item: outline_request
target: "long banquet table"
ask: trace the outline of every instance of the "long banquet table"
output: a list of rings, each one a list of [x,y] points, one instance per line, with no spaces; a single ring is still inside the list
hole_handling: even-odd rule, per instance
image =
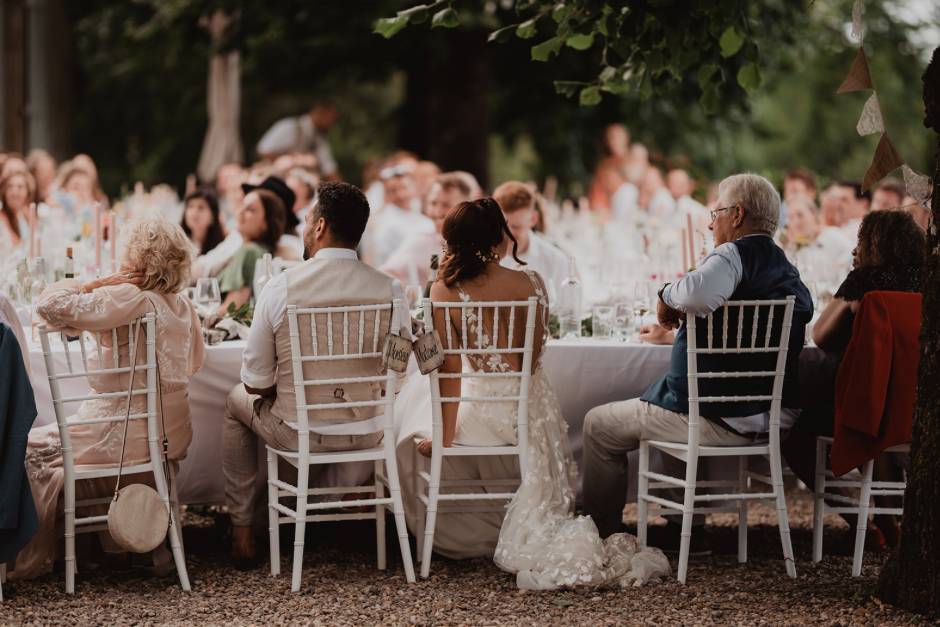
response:
[[[637,397],[654,381],[667,370],[671,347],[600,340],[560,341],[550,341],[543,355],[543,366],[558,398],[568,425],[571,448],[576,460],[580,460],[584,415],[595,405]],[[205,364],[192,379],[190,386],[190,402],[193,424],[193,439],[187,458],[182,462],[177,483],[181,502],[191,504],[224,504],[224,485],[221,460],[222,425],[226,396],[238,381],[244,341],[231,341],[207,348]],[[38,411],[37,426],[53,422],[54,416],[43,356],[38,346],[32,346],[30,353],[32,380]],[[812,385],[822,357],[818,349],[807,347],[801,355],[801,377],[804,387]],[[367,479],[370,469],[367,464],[357,473],[363,482]],[[632,458],[631,477],[635,477],[635,453]],[[329,483],[335,475],[328,475],[322,480]]]

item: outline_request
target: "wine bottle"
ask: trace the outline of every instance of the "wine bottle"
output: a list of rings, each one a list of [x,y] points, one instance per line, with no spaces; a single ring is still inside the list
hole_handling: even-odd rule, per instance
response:
[[[71,247],[66,248],[66,253],[64,273],[64,278],[69,279],[75,278],[73,251]]]
[[[577,277],[575,261],[574,257],[570,257],[568,276],[560,285],[558,293],[558,304],[559,330],[561,339],[581,337],[582,284]]]

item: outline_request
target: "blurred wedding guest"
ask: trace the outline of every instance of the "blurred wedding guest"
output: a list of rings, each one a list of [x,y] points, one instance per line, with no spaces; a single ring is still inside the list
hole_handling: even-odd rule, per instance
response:
[[[402,244],[405,240],[416,234],[425,234],[434,232],[434,223],[419,211],[420,204],[417,194],[411,167],[404,164],[383,169],[380,175],[383,182],[385,203],[384,207],[371,218],[367,233],[367,242],[364,250],[367,262],[376,267],[381,267]]]
[[[283,202],[274,192],[263,188],[257,188],[247,193],[238,214],[236,228],[243,242],[227,264],[218,275],[219,285],[223,300],[218,312],[220,316],[224,315],[231,303],[237,308],[249,301],[252,295],[255,266],[256,262],[266,254],[273,254],[284,231],[286,209]]]
[[[666,185],[676,204],[676,211],[683,220],[686,215],[691,215],[694,221],[698,221],[703,229],[707,227],[708,221],[708,212],[702,204],[692,198],[692,194],[695,189],[695,183],[687,171],[680,169],[673,169],[668,172],[666,179]]]
[[[156,311],[156,351],[159,367],[162,402],[158,404],[158,429],[164,430],[169,444],[167,457],[174,466],[185,457],[192,438],[188,393],[188,380],[202,366],[204,351],[199,320],[190,302],[179,293],[187,284],[190,265],[190,245],[180,226],[159,219],[130,224],[124,229],[125,247],[119,273],[83,284],[72,278],[50,285],[38,299],[37,314],[50,327],[66,330],[104,331],[127,324],[145,314]],[[38,533],[18,556],[12,578],[35,577],[51,570],[61,544],[61,531],[56,532],[57,521],[62,514],[59,496],[63,486],[63,461],[58,426],[56,422],[31,430],[26,457],[27,472],[40,521]],[[96,393],[113,395],[82,403],[77,412],[77,417],[90,421],[70,428],[72,452],[76,465],[114,467],[119,461],[124,433],[122,424],[90,422],[99,417],[124,415],[127,388],[126,375],[97,375],[91,382]],[[130,421],[124,464],[140,464],[148,459],[146,421]],[[123,368],[129,365],[129,339],[126,327],[118,336],[118,346],[112,345],[110,334],[102,334],[102,361],[110,364],[116,350]],[[77,482],[77,500],[111,496],[115,486],[113,477]],[[146,398],[138,395],[131,405],[131,412],[145,412]],[[99,537],[106,552],[118,550],[106,532]],[[145,338],[141,335],[136,353],[145,354]],[[95,506],[94,514],[106,514],[107,506]]]
[[[813,309],[810,294],[795,268],[772,239],[778,225],[780,197],[774,186],[765,178],[752,174],[738,174],[725,178],[720,184],[718,208],[712,211],[709,227],[714,234],[715,249],[693,270],[660,290],[657,306],[658,329],[676,329],[669,371],[639,398],[611,403],[590,409],[584,421],[583,481],[584,509],[594,520],[603,538],[619,530],[629,482],[627,452],[638,449],[641,439],[659,439],[686,443],[689,430],[689,404],[687,382],[687,326],[683,323],[688,312],[700,316],[712,313],[728,300],[796,297],[782,393],[784,408],[799,407],[799,357],[804,341],[805,325],[810,321]],[[736,402],[702,406],[701,445],[741,446],[753,442],[756,436],[767,433],[766,417],[770,402],[744,400]],[[650,538],[650,544],[667,548],[678,548],[681,525],[673,519]],[[731,396],[739,382],[703,378],[701,395]],[[692,533],[693,550],[704,548],[703,519],[697,516]],[[735,370],[734,362],[718,355],[707,370]],[[682,463],[670,458],[668,471],[673,476],[682,471]],[[780,415],[785,428],[792,416]],[[704,324],[697,329],[704,336]]]
[[[822,270],[831,267],[846,268],[851,261],[853,244],[847,240],[842,230],[837,227],[823,225],[820,220],[819,211],[808,197],[804,196],[791,197],[789,212],[789,219],[784,232],[784,249],[797,266],[802,269]]]
[[[56,177],[56,161],[49,153],[41,149],[34,149],[29,154],[27,158],[27,165],[36,182],[37,192],[37,197],[39,201],[45,201],[50,192]]]
[[[444,242],[441,234],[445,218],[458,204],[479,197],[481,192],[477,179],[467,172],[456,171],[441,174],[432,185],[425,206],[425,214],[434,224],[434,231],[413,234],[403,243],[381,267],[382,271],[396,278],[405,285],[425,286],[431,275],[430,261],[433,254],[440,256]]]
[[[74,209],[91,206],[96,202],[95,185],[95,178],[91,172],[77,164],[73,160],[62,168],[59,175],[60,181],[57,188],[69,198]]]
[[[825,368],[818,375],[825,380],[822,385],[815,386],[818,392],[804,402],[804,409],[783,445],[782,452],[792,470],[806,485],[813,486],[815,479],[815,436],[832,436],[834,428],[835,379],[842,356],[852,336],[854,317],[864,295],[872,291],[920,292],[923,267],[925,235],[908,213],[897,211],[874,211],[863,218],[858,235],[858,242],[853,252],[854,268],[838,289],[833,299],[822,311],[813,328],[813,340],[826,354]],[[892,516],[875,516],[875,523],[889,545],[896,545],[898,531]],[[892,471],[882,463],[876,462],[876,473],[882,476],[881,480],[893,480],[882,475]]]
[[[914,220],[924,231],[928,230],[931,219],[931,213],[929,209],[919,203],[919,201],[911,196],[906,196],[902,202],[906,212],[910,214]]]
[[[630,146],[630,139],[629,132],[623,124],[615,123],[605,127],[602,137],[602,155],[595,169],[588,193],[589,202],[592,210],[600,210],[605,211],[611,209],[611,199],[621,182],[628,160],[628,153]]]
[[[234,217],[244,195],[241,186],[245,181],[246,173],[242,166],[236,163],[224,164],[218,169],[215,180],[215,189],[219,204],[220,212],[223,219],[223,224],[227,227],[234,223]]]
[[[904,184],[900,180],[890,177],[888,177],[879,182],[872,193],[871,206],[872,211],[880,210],[897,209],[902,207],[905,194]]]
[[[617,185],[616,190],[613,194],[610,200],[610,216],[615,220],[623,222],[633,222],[636,220],[639,204],[639,188],[625,176],[611,169],[609,172],[611,183]]]
[[[630,165],[635,165],[643,167],[648,167],[650,164],[649,155],[649,151],[645,145],[639,142],[635,142],[630,145],[628,156],[628,161]]]
[[[417,195],[422,201],[426,200],[431,187],[441,172],[440,168],[434,163],[430,161],[419,161],[415,166],[413,173]]]
[[[297,450],[297,432],[287,424],[297,418],[294,378],[290,357],[290,341],[286,310],[288,306],[313,307],[388,303],[395,299],[405,302],[402,288],[398,282],[358,260],[356,250],[369,218],[368,202],[360,189],[345,183],[326,183],[319,188],[317,205],[308,213],[303,240],[309,259],[270,280],[258,301],[242,361],[241,381],[228,395],[224,419],[222,444],[226,499],[233,527],[232,555],[238,568],[247,568],[256,563],[257,554],[251,530],[255,506],[265,491],[258,492],[258,449],[261,442],[283,449]],[[310,450],[315,451],[357,450],[377,446],[384,434],[380,431],[359,435],[321,435],[310,432]],[[375,407],[310,413],[311,426],[315,428],[325,423],[363,421],[376,415]],[[374,374],[380,366],[376,360],[362,360],[354,365],[316,364],[317,377],[331,376],[346,377]],[[338,394],[348,401],[374,401],[384,393],[381,385],[329,387],[329,398]],[[410,317],[403,305],[400,334],[410,339]],[[319,338],[326,333],[326,323],[321,315],[317,320]],[[312,484],[316,485],[315,470],[311,470]]]
[[[0,179],[0,241],[13,247],[17,247],[28,238],[28,221],[30,213],[33,209],[31,205],[36,202],[36,190],[33,178],[29,173],[17,170]]]
[[[640,186],[638,201],[640,208],[645,209],[650,216],[660,219],[672,219],[675,209],[675,202],[666,186],[660,168],[650,166],[646,171]]]
[[[820,214],[822,225],[841,228],[845,221],[843,217],[843,210],[842,195],[838,192],[836,184],[832,184],[821,192],[820,197]]]
[[[841,181],[835,184],[832,188],[841,208],[842,222],[841,227],[849,241],[856,241],[862,220],[869,210],[870,199],[868,193],[862,192],[860,183],[848,181]]]
[[[225,237],[220,220],[218,202],[214,193],[209,188],[201,188],[187,195],[184,200],[184,211],[181,226],[191,243],[194,257],[208,253],[221,243]]]
[[[274,123],[264,134],[257,145],[257,152],[261,158],[272,160],[284,153],[301,152],[311,152],[316,155],[320,171],[325,180],[334,180],[338,178],[337,164],[333,156],[327,134],[339,118],[339,111],[335,105],[326,101],[314,103],[308,112],[299,116],[283,118]]]
[[[0,178],[7,176],[15,172],[28,172],[29,170],[27,163],[18,153],[7,153],[6,157],[0,170]]]
[[[316,175],[307,169],[295,167],[288,172],[284,182],[295,195],[295,200],[291,210],[297,218],[298,223],[294,230],[298,236],[302,236],[306,215],[316,202],[316,191],[319,181]]]
[[[503,212],[509,229],[517,242],[516,255],[504,257],[501,261],[502,266],[512,269],[519,269],[523,267],[536,272],[540,275],[548,288],[550,296],[557,294],[562,282],[567,278],[569,269],[568,256],[554,245],[532,230],[538,218],[535,208],[536,196],[531,187],[518,181],[509,181],[498,186],[493,193],[493,197]]]
[[[806,169],[796,169],[788,171],[785,175],[783,185],[783,201],[781,204],[781,227],[786,227],[788,223],[788,211],[790,203],[797,198],[808,198],[810,202],[815,204],[817,190],[815,174]]]

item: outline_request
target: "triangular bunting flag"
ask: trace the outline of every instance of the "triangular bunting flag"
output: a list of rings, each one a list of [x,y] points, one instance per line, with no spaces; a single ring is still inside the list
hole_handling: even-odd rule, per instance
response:
[[[883,117],[877,96],[874,92],[864,105],[861,115],[857,124],[857,131],[859,135],[865,136],[877,133],[882,133],[885,131]]]
[[[862,43],[864,38],[864,26],[862,20],[864,12],[864,0],[855,0],[852,13],[852,29],[851,34],[854,39],[860,43]]]
[[[904,163],[896,151],[887,134],[885,132],[881,137],[871,164],[868,169],[865,175],[862,186],[862,191],[868,191],[876,183],[886,176],[891,172],[899,167]]]
[[[929,177],[915,171],[905,163],[902,167],[903,177],[907,193],[912,197],[922,206],[929,209],[930,195],[931,181]]]
[[[836,92],[838,94],[869,89],[873,89],[867,58],[863,47],[860,47],[848,75]]]

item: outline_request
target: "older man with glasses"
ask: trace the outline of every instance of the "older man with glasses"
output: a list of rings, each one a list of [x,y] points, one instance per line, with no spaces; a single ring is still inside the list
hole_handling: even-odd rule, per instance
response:
[[[792,295],[796,298],[784,384],[784,407],[797,407],[798,363],[807,324],[813,315],[811,297],[798,272],[772,238],[779,220],[780,198],[770,181],[753,174],[736,174],[723,180],[718,187],[718,207],[710,212],[715,248],[696,268],[674,283],[664,285],[660,292],[657,306],[660,334],[676,329],[669,371],[639,398],[596,407],[587,414],[584,425],[583,491],[585,511],[593,518],[603,538],[619,530],[628,486],[627,453],[637,449],[641,439],[685,442],[688,436],[687,340],[684,320],[687,313],[703,316],[715,311],[728,300],[782,299]],[[767,431],[765,416],[770,403],[740,402],[702,408],[701,445],[747,445]],[[680,523],[670,520],[664,529],[650,535],[650,542],[668,550],[678,548]],[[693,551],[705,549],[701,518],[693,530]],[[734,370],[730,364],[717,364],[715,370]],[[681,466],[681,462],[670,458],[664,463]],[[680,474],[676,468],[666,468],[672,474]]]

